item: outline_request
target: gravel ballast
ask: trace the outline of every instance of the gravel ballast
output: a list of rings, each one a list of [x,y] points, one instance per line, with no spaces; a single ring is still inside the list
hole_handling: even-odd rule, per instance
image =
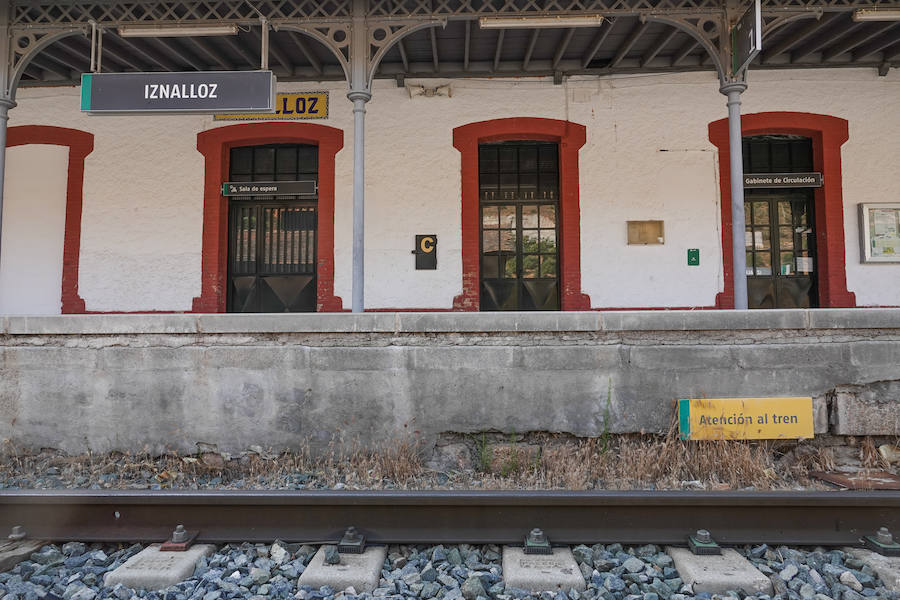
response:
[[[656,545],[628,547],[617,544],[580,545],[571,548],[587,585],[583,593],[575,590],[537,593],[505,586],[501,564],[502,548],[494,545],[420,546],[389,546],[378,587],[371,593],[357,594],[355,590],[313,589],[307,586],[298,587],[298,579],[318,547],[313,545],[276,542],[271,545],[235,544],[222,546],[212,555],[201,560],[190,579],[160,591],[133,590],[120,584],[104,588],[103,577],[142,549],[142,545],[113,546],[72,542],[59,546],[49,544],[8,572],[0,573],[0,600],[25,600],[235,600],[315,600],[388,598],[396,600],[709,600],[731,598],[765,600],[859,600],[867,598],[900,600],[900,593],[889,592],[870,568],[841,550],[818,548],[812,550],[762,545],[737,549],[774,583],[775,595],[747,595],[737,590],[723,595],[693,594],[678,575],[671,558]]]

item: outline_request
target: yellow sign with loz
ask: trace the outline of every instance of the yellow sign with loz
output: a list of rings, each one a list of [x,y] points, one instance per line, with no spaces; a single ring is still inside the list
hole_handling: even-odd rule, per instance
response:
[[[814,438],[812,397],[785,397],[780,398],[727,398],[705,399],[682,399],[678,401],[679,430],[682,439],[699,440],[776,439]]]
[[[290,120],[323,119],[328,118],[328,91],[318,91],[316,92],[284,93],[277,94],[274,113],[236,114],[216,114],[213,120]]]

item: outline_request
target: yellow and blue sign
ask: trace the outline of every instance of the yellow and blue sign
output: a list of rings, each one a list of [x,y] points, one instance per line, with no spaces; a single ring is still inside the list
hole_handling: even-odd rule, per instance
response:
[[[778,398],[711,398],[678,400],[679,429],[681,438],[693,440],[808,439],[814,437],[812,397],[783,397]]]
[[[278,93],[275,100],[275,112],[264,114],[218,114],[214,115],[214,120],[291,120],[324,119],[328,118],[328,99],[329,93],[325,91],[314,91],[316,92]]]

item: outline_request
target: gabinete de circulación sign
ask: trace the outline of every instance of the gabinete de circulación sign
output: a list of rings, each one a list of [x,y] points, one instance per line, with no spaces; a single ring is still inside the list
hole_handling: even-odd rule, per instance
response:
[[[88,73],[82,75],[81,92],[81,110],[90,113],[118,113],[193,112],[208,113],[241,111],[258,113],[275,112],[275,79],[271,71],[214,71],[212,72]]]

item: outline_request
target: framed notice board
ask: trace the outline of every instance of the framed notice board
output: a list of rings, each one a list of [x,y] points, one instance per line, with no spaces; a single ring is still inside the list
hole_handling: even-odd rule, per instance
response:
[[[888,262],[895,263],[900,263],[900,203],[859,203],[859,214],[861,262],[868,263]]]

